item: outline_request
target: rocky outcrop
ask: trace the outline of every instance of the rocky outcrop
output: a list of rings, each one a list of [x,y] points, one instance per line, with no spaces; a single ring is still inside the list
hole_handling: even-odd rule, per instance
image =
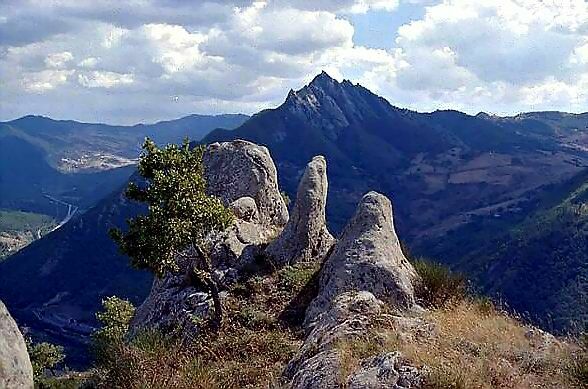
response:
[[[307,310],[305,324],[308,334],[298,354],[289,364],[284,373],[291,388],[338,388],[342,385],[355,388],[418,388],[422,378],[418,370],[409,364],[397,353],[385,353],[368,358],[359,362],[359,367],[342,377],[344,366],[342,344],[355,342],[370,333],[373,318],[394,313],[406,315],[417,314],[421,311],[415,301],[413,286],[418,277],[415,271],[403,254],[393,226],[391,202],[384,196],[372,191],[363,197],[354,216],[348,224],[322,268],[318,295]]]
[[[303,344],[284,372],[285,385],[294,388],[338,388],[342,385],[351,388],[417,388],[422,374],[392,349],[360,360],[350,369],[340,345],[370,336],[374,318],[393,315],[410,316],[421,312],[414,298],[413,282],[419,277],[402,253],[393,225],[391,202],[384,196],[373,191],[363,196],[355,214],[336,243],[326,227],[325,208],[328,189],[325,158],[318,156],[310,161],[299,184],[296,201],[290,220],[278,188],[275,167],[266,149],[244,141],[210,144],[203,157],[209,192],[219,197],[232,209],[236,219],[235,224],[222,233],[211,237],[209,243],[215,278],[222,289],[238,279],[244,267],[260,258],[270,259],[278,266],[304,261],[324,261],[320,275],[318,293],[307,310],[304,324],[307,335]],[[132,332],[145,326],[167,330],[180,328],[182,337],[196,335],[198,325],[212,313],[212,303],[208,293],[186,283],[187,271],[194,264],[178,259],[181,271],[155,281],[150,296],[138,310],[132,324]]]
[[[408,309],[415,306],[413,283],[418,277],[414,269],[402,252],[399,241],[394,229],[391,203],[385,196],[375,192],[370,192],[363,197],[353,217],[344,230],[332,253],[326,261],[321,275],[319,296],[313,301],[307,312],[307,326],[311,324],[322,313],[328,311],[337,296],[350,291],[367,291],[391,307],[399,309]]]
[[[239,271],[256,257],[267,243],[281,231],[288,220],[288,212],[278,187],[276,168],[267,148],[246,141],[239,140],[231,142],[214,143],[207,146],[203,159],[208,192],[222,199],[229,208],[233,210],[236,220],[232,226],[218,235],[209,238],[210,258],[214,268],[214,275],[219,285],[224,286],[231,284],[237,279]],[[194,323],[202,322],[212,311],[212,302],[208,293],[187,283],[189,269],[195,265],[191,260],[178,258],[180,271],[155,280],[150,293],[146,300],[137,310],[131,325],[131,334],[136,333],[139,329],[147,327],[168,331],[173,328],[183,332],[183,336],[192,334],[199,329]]]
[[[232,142],[214,143],[208,145],[203,158],[208,192],[222,199],[227,205],[243,197],[249,197],[253,199],[258,211],[258,223],[265,228],[267,233],[278,232],[285,226],[288,220],[288,212],[278,187],[277,171],[274,163],[267,148],[242,140],[237,140]]]
[[[326,162],[324,156],[316,156],[308,164],[299,185],[293,210],[289,221],[280,236],[270,244],[265,253],[278,265],[289,264],[300,262],[319,260],[323,258],[333,244],[334,239],[327,229],[325,212],[327,196],[328,184],[326,169]]]
[[[27,351],[26,345],[22,335],[13,319],[4,304],[0,300],[0,388],[7,389],[24,389],[33,388],[33,375],[32,366]]]

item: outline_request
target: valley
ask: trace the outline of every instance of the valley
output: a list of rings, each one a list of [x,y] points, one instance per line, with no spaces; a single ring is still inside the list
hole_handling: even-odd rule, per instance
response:
[[[192,115],[178,119],[149,125],[119,126],[52,119],[40,116],[28,116],[8,122],[0,122],[0,209],[38,214],[53,220],[56,225],[46,231],[10,230],[0,225],[4,256],[15,252],[46,233],[61,227],[75,215],[85,212],[106,196],[122,187],[134,171],[141,144],[145,137],[151,137],[161,144],[180,142],[186,135],[196,140],[217,127],[231,128],[242,123],[248,117],[244,115],[221,115],[217,116]]]

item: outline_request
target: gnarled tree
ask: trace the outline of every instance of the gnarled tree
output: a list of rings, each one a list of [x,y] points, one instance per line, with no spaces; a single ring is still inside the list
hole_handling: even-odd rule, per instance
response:
[[[139,162],[138,171],[144,180],[142,184],[130,183],[126,193],[127,198],[148,204],[148,213],[128,220],[128,228],[126,232],[116,229],[110,231],[111,236],[117,243],[122,252],[130,257],[132,266],[141,269],[148,269],[160,278],[168,272],[177,272],[179,268],[177,260],[182,256],[191,264],[186,282],[194,286],[201,285],[207,288],[212,297],[215,311],[211,324],[217,328],[221,325],[223,314],[218,285],[213,276],[205,239],[212,233],[224,230],[233,222],[233,214],[219,199],[206,193],[206,184],[202,159],[204,150],[202,146],[191,148],[186,138],[182,146],[170,145],[159,149],[153,141],[146,138]]]

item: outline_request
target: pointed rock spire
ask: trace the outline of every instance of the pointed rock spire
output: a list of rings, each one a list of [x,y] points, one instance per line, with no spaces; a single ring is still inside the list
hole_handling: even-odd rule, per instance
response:
[[[308,164],[299,185],[293,211],[288,223],[278,238],[269,245],[265,253],[277,263],[281,265],[307,261],[313,261],[323,258],[333,243],[334,239],[327,229],[325,212],[328,184],[326,170],[326,159],[322,156],[316,156]]]

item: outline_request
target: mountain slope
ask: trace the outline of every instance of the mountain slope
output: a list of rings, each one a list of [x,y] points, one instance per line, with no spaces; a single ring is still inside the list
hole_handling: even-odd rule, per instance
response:
[[[127,259],[119,255],[108,234],[108,230],[115,226],[121,228],[125,226],[125,220],[140,211],[137,205],[130,203],[122,196],[122,188],[107,197],[86,213],[76,216],[61,228],[32,243],[0,264],[0,296],[10,306],[17,321],[28,327],[35,336],[67,346],[73,360],[84,361],[87,357],[79,346],[88,341],[88,336],[96,323],[94,313],[99,309],[102,298],[113,295],[124,296],[136,304],[142,302],[151,286],[151,275],[131,268]]]
[[[462,257],[454,266],[473,275],[484,292],[500,296],[514,309],[529,316],[533,320],[554,331],[572,330],[583,331],[588,323],[588,172],[583,172],[566,183],[551,189],[544,198],[543,205],[522,221],[477,249]]]
[[[438,238],[457,226],[468,222],[472,215],[493,216],[495,207],[520,208],[539,187],[569,178],[587,166],[587,153],[580,147],[587,142],[564,134],[560,135],[551,127],[541,122],[512,118],[498,118],[483,114],[471,116],[455,111],[439,111],[424,114],[397,108],[364,88],[346,81],[340,83],[323,73],[298,92],[291,91],[283,104],[275,109],[262,111],[234,131],[215,130],[205,137],[203,142],[241,138],[267,145],[277,161],[284,187],[292,194],[303,165],[312,155],[324,154],[329,163],[332,179],[328,212],[333,228],[338,231],[362,194],[370,188],[391,195],[400,206],[400,229],[410,242],[417,242]]]

